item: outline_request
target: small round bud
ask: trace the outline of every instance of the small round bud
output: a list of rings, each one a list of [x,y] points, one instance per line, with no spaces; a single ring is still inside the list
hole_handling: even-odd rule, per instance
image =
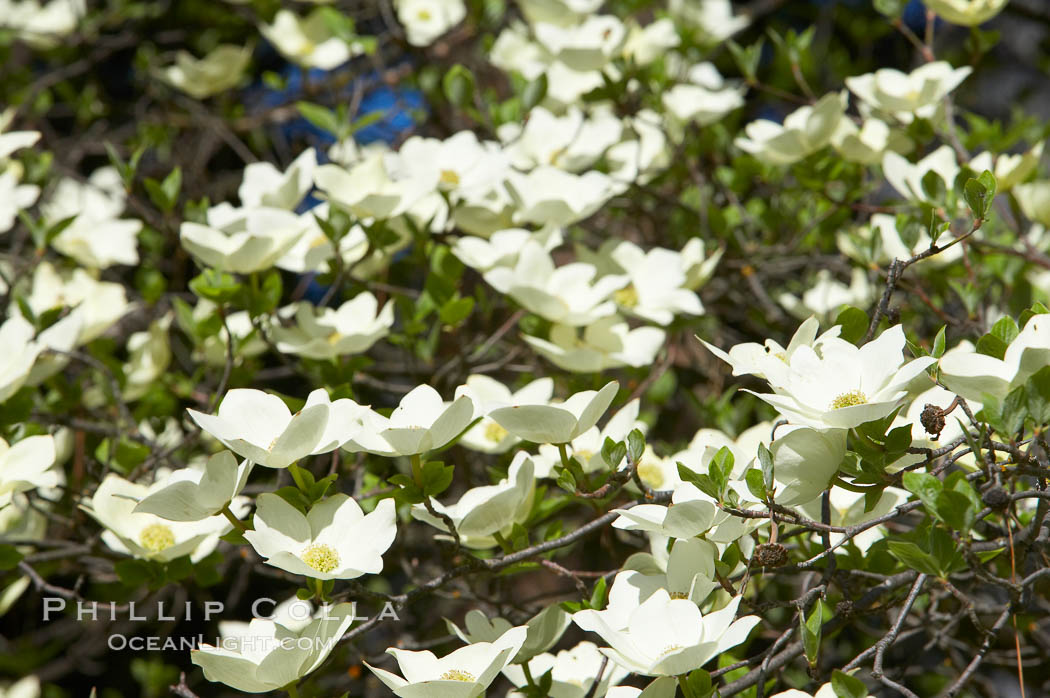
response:
[[[787,563],[788,559],[788,554],[786,548],[782,545],[775,543],[759,544],[755,549],[753,554],[752,561],[760,566],[769,567],[780,567]]]
[[[853,614],[854,610],[854,603],[850,600],[842,600],[836,604],[835,612],[836,616],[845,616],[847,617]]]
[[[982,503],[993,509],[1006,509],[1012,499],[1009,494],[1001,487],[994,486],[986,490],[982,496]]]
[[[944,412],[941,408],[933,404],[926,404],[920,415],[920,422],[927,432],[935,439],[939,438],[940,434],[944,428],[946,423]]]

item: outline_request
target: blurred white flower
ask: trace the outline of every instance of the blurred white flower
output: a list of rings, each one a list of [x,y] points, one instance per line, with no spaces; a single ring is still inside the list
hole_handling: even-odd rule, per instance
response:
[[[320,9],[315,10],[305,17],[300,17],[293,12],[282,8],[276,14],[272,24],[261,24],[259,28],[263,36],[287,59],[302,67],[332,70],[346,62],[353,56],[363,52],[363,46],[359,43],[349,43],[334,33],[330,27],[324,11]]]
[[[521,648],[512,661],[519,663],[544,652],[558,642],[571,622],[569,615],[557,604],[545,608],[526,622],[527,637]],[[446,619],[446,626],[450,632],[469,644],[480,642],[493,642],[514,626],[501,617],[488,618],[480,609],[473,609],[465,614],[463,629]]]
[[[905,123],[910,123],[915,116],[928,119],[934,116],[942,99],[956,88],[972,71],[970,66],[954,69],[947,61],[937,61],[922,65],[908,74],[892,68],[883,68],[871,73],[845,78],[846,87],[870,107],[891,115]]]
[[[200,100],[230,89],[238,84],[251,59],[252,47],[230,44],[221,44],[202,58],[198,59],[188,52],[179,50],[175,58],[175,64],[159,71],[159,77],[172,86],[196,99]]]
[[[0,327],[0,403],[14,395],[26,382],[38,356],[45,347],[34,341],[35,328],[19,314],[12,314]]]
[[[1023,385],[1035,372],[1050,364],[1050,316],[1042,314],[1032,316],[1022,330],[1010,343],[1001,359],[978,352],[970,345],[946,352],[939,360],[941,378],[945,387],[964,398],[983,405],[985,395],[990,395],[1001,403],[1012,390]]]
[[[544,47],[552,57],[574,70],[581,71],[598,70],[604,67],[621,49],[626,38],[626,29],[623,23],[618,17],[611,15],[590,15],[578,24],[564,25],[537,23],[533,25],[533,31],[538,43]]]
[[[394,305],[390,301],[379,310],[377,298],[365,290],[336,309],[315,306],[307,302],[300,302],[295,307],[295,324],[289,327],[277,326],[271,332],[278,349],[283,353],[299,355],[315,359],[325,359],[365,352],[375,343],[387,335],[394,321]]]
[[[237,191],[242,206],[247,208],[266,207],[294,210],[300,203],[313,186],[313,175],[317,166],[316,151],[312,148],[307,148],[282,172],[270,162],[263,161],[251,163],[245,166],[242,183]]]
[[[42,207],[43,218],[49,226],[73,215],[76,219],[51,242],[54,248],[87,268],[104,269],[115,264],[134,265],[138,263],[137,236],[142,228],[142,221],[118,219],[125,207],[126,193],[120,176],[114,167],[104,167],[94,171],[86,184],[71,178],[62,178],[53,194]]]
[[[1004,192],[1027,179],[1030,174],[1035,171],[1041,159],[1044,149],[1045,142],[1040,142],[1024,153],[999,155],[995,157],[988,151],[984,151],[971,159],[969,166],[975,173],[979,174],[986,170],[992,171],[996,178],[997,191]]]
[[[87,271],[81,268],[60,272],[49,262],[45,260],[39,263],[33,273],[32,288],[26,300],[31,310],[38,315],[55,308],[66,307],[78,309],[83,323],[76,344],[84,344],[100,336],[122,317],[130,309],[124,285],[120,283],[101,281]]]
[[[892,129],[883,121],[873,117],[869,117],[863,121],[859,129],[849,117],[841,119],[831,141],[834,148],[849,161],[870,165],[880,163],[887,152],[905,153],[910,151],[914,145],[910,138],[900,130]]]
[[[463,0],[394,0],[399,20],[404,26],[409,43],[415,46],[428,46],[454,26],[460,23],[466,17],[466,7]]]
[[[39,435],[24,438],[10,446],[7,441],[0,439],[0,509],[9,505],[16,494],[39,488],[51,488],[59,485],[59,473],[52,469],[56,459],[55,441],[51,435]]]
[[[830,271],[824,268],[817,272],[815,280],[800,298],[786,292],[779,294],[777,300],[788,312],[801,320],[814,315],[826,322],[833,321],[843,306],[867,307],[874,298],[877,290],[869,281],[865,270],[854,267],[851,270],[851,280],[849,286],[834,279]]]
[[[622,122],[609,109],[596,109],[588,114],[573,104],[564,114],[556,115],[541,105],[530,110],[524,125],[511,122],[499,126],[498,133],[505,146],[505,151],[512,165],[522,171],[545,165],[553,166],[572,172],[578,172],[592,166],[608,148],[620,141],[623,129]]]
[[[883,171],[887,180],[900,195],[915,201],[930,201],[930,197],[926,192],[922,184],[923,180],[928,173],[932,172],[939,176],[948,192],[952,191],[959,169],[953,148],[944,144],[914,164],[910,163],[905,157],[893,152],[887,152],[883,159]]]
[[[595,281],[596,267],[577,261],[557,268],[549,253],[537,241],[529,240],[521,250],[514,267],[495,267],[484,274],[485,280],[497,290],[508,295],[526,309],[553,322],[571,326],[582,326],[590,324],[596,320],[613,314],[615,306],[608,296],[628,283],[628,277],[621,275],[607,275]]]
[[[746,137],[738,137],[735,142],[739,148],[770,164],[783,165],[794,163],[819,150],[829,143],[843,118],[847,101],[845,93],[832,92],[826,95],[815,104],[800,107],[786,117],[782,124],[762,119],[749,123],[745,128]]]
[[[968,26],[977,26],[991,19],[1001,12],[1009,0],[923,0],[928,9],[950,23]]]
[[[214,207],[208,210],[208,225],[185,221],[180,226],[180,239],[183,246],[203,264],[222,271],[247,274],[269,269],[301,238],[307,227],[307,221],[287,210],[266,207],[235,209],[227,204]]]
[[[666,339],[666,332],[656,327],[641,327],[633,329],[619,316],[612,315],[598,319],[586,326],[581,337],[576,327],[563,324],[552,325],[548,340],[523,334],[524,341],[559,368],[578,373],[594,373],[625,366],[637,367],[651,365]]]
[[[483,274],[496,267],[514,267],[520,253],[532,239],[538,242],[544,251],[549,252],[563,243],[562,231],[558,228],[546,228],[538,232],[534,232],[519,228],[512,228],[494,231],[488,239],[471,236],[460,237],[451,245],[451,251],[461,262]]]
[[[12,228],[19,213],[33,205],[39,196],[40,190],[37,185],[21,184],[15,168],[8,168],[0,174],[0,233],[6,232]]]
[[[129,356],[124,368],[125,382],[123,393],[123,398],[128,401],[139,400],[167,370],[172,358],[169,330],[174,315],[170,312],[151,323],[147,330],[133,333],[128,337],[127,346]]]
[[[584,471],[588,473],[597,471],[618,469],[626,463],[626,456],[620,463],[608,464],[600,454],[606,438],[610,438],[614,441],[624,441],[632,430],[637,429],[644,434],[647,430],[647,424],[638,420],[640,405],[639,399],[633,399],[613,415],[600,430],[597,426],[591,427],[568,443],[568,453],[579,461]],[[559,449],[554,444],[541,444],[538,449],[539,453],[533,457],[536,467],[535,474],[537,478],[552,477],[554,466],[561,464]]]
[[[531,676],[535,679],[551,671],[552,684],[547,694],[550,698],[584,698],[588,696],[604,696],[611,685],[619,683],[629,675],[628,671],[614,662],[606,663],[606,659],[593,642],[583,641],[571,649],[559,651],[556,655],[546,653],[538,655],[527,662]],[[516,687],[524,687],[528,684],[523,668],[517,665],[509,665],[502,672]],[[524,694],[514,691],[507,694],[507,698],[521,698]],[[597,688],[592,689],[597,680]]]
[[[675,85],[663,93],[662,101],[669,114],[682,123],[694,122],[702,127],[719,121],[731,111],[744,105],[743,96],[747,87],[725,81],[712,63],[702,62],[690,68],[688,75],[688,82]]]
[[[719,43],[750,25],[750,19],[745,15],[734,16],[731,0],[669,0],[669,9],[672,16],[684,23],[699,29],[704,39],[711,43]]]
[[[594,170],[578,175],[547,165],[540,165],[527,174],[511,172],[505,182],[509,192],[518,207],[514,215],[516,221],[532,223],[540,225],[565,226],[588,217],[596,211],[614,195],[613,181],[606,175]]]

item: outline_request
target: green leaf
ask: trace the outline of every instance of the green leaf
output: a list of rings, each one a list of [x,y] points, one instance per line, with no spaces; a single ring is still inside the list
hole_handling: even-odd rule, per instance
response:
[[[679,476],[683,481],[689,482],[709,496],[716,499],[720,499],[721,493],[718,487],[714,481],[709,475],[697,473],[680,462],[676,462],[678,470]]]
[[[458,326],[470,315],[474,308],[475,302],[474,297],[467,297],[450,299],[441,308],[439,312],[439,316],[443,324],[454,327]]]
[[[769,495],[765,483],[763,474],[761,470],[755,468],[751,468],[745,472],[745,481],[748,488],[752,495],[760,502],[768,500]]]
[[[774,465],[772,453],[765,445],[760,443],[758,449],[758,456],[763,476],[763,483],[767,492],[773,491],[774,487]]]
[[[869,695],[865,684],[859,679],[840,670],[834,669],[831,678],[832,688],[836,698],[865,698]]]
[[[455,468],[454,465],[445,466],[443,462],[437,461],[430,461],[424,464],[422,474],[424,494],[431,496],[436,496],[448,488],[452,481]]]
[[[125,559],[116,562],[114,565],[114,570],[123,585],[130,587],[137,587],[147,583],[151,583],[157,579],[158,573],[155,564],[143,560],[129,559]]]
[[[242,291],[242,284],[231,274],[211,269],[205,269],[202,273],[189,282],[190,289],[198,296],[212,301],[218,304],[228,303],[236,297]]]
[[[733,58],[742,74],[749,83],[754,83],[757,79],[757,71],[761,60],[764,44],[764,40],[760,40],[748,47],[742,47],[734,41],[730,40],[727,43]]]
[[[0,544],[0,571],[12,569],[17,566],[19,562],[23,559],[23,555],[18,551],[14,545]]]
[[[152,202],[165,213],[171,213],[176,205],[181,187],[182,177],[180,168],[176,167],[160,182],[151,178],[144,179],[144,186]]]
[[[891,541],[887,543],[890,554],[904,565],[919,572],[933,576],[940,576],[940,570],[937,560],[914,543],[903,541]]]
[[[302,101],[297,101],[296,106],[301,115],[317,128],[335,135],[341,139],[343,126],[335,112],[320,105]]]
[[[561,467],[557,477],[556,484],[565,491],[571,494],[575,494],[577,490],[576,480],[570,471],[567,468]]]
[[[456,64],[446,72],[442,80],[442,85],[445,96],[453,106],[462,108],[472,103],[475,89],[475,81],[472,73],[462,65]]]
[[[990,334],[1000,339],[1004,344],[1009,345],[1018,335],[1020,331],[1015,321],[1010,316],[1004,316],[995,323],[990,330]]]
[[[929,201],[937,202],[945,200],[947,192],[945,181],[937,172],[930,170],[921,178],[921,185],[922,191]]]
[[[627,447],[625,443],[616,441],[608,437],[606,437],[601,449],[601,454],[603,461],[614,469],[623,460],[627,453]]]
[[[862,310],[856,307],[848,306],[840,311],[833,324],[841,326],[840,337],[846,341],[855,344],[861,340],[866,334],[869,326],[869,319],[866,313]]]
[[[945,341],[946,325],[940,329],[935,337],[931,354],[935,358],[941,358],[945,350]]]
[[[1008,345],[1001,338],[989,333],[979,338],[975,348],[978,353],[994,357],[994,358],[1003,359]]]
[[[645,445],[645,441],[641,431],[637,429],[632,429],[627,438],[627,454],[632,462],[638,463],[643,455]],[[615,465],[613,462],[609,465]]]
[[[818,602],[814,606],[808,619],[801,608],[799,618],[801,636],[805,655],[810,666],[816,666],[818,660],[822,626],[822,613]]]
[[[591,609],[601,609],[605,604],[607,593],[607,583],[605,577],[599,577],[592,591],[589,601],[588,602]]]
[[[540,104],[546,96],[548,88],[548,79],[546,73],[541,73],[539,77],[528,82],[522,94],[522,108],[527,111]]]
[[[1026,382],[1024,387],[1026,407],[1031,418],[1038,424],[1044,424],[1050,422],[1050,366],[1041,369],[1032,375]]]

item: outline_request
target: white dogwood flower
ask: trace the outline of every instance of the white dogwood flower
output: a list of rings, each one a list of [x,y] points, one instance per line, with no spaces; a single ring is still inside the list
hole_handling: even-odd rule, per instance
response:
[[[16,494],[39,488],[51,488],[57,486],[60,480],[58,471],[51,468],[56,461],[55,439],[49,435],[39,435],[24,438],[10,446],[7,441],[0,439],[0,509],[8,505]]]
[[[541,405],[537,404],[518,404],[498,407],[489,411],[489,417],[512,434],[526,441],[537,443],[565,444],[570,442],[595,425],[608,408],[615,397],[619,388],[618,382],[611,381],[598,391],[582,391],[571,396],[562,403]]]
[[[823,345],[821,354],[804,345],[797,348],[788,363],[789,371],[770,383],[775,393],[752,393],[773,406],[789,421],[819,429],[834,428],[849,428],[884,417],[899,405],[909,383],[937,360],[926,355],[903,364],[904,330],[898,325],[886,330],[878,337],[859,348],[845,342]]]
[[[977,26],[991,19],[1000,13],[1009,0],[924,0],[927,8],[948,22],[965,26]]]
[[[278,326],[273,329],[272,334],[278,348],[282,353],[293,354],[315,359],[326,359],[365,352],[375,343],[387,335],[394,322],[394,305],[389,301],[380,311],[376,297],[365,290],[336,309],[315,306],[307,302],[301,302],[295,305],[295,324],[288,327]]]
[[[515,523],[523,523],[531,511],[535,489],[534,467],[532,461],[525,452],[518,451],[512,462],[507,477],[496,484],[472,488],[463,494],[455,505],[446,505],[432,499],[432,507],[440,514],[444,514],[451,519],[463,545],[473,548],[488,548],[496,545],[495,534],[509,534]],[[449,532],[444,518],[432,515],[423,505],[413,505],[411,512],[413,518],[429,524],[442,531]]]
[[[939,364],[943,383],[951,391],[968,400],[982,405],[987,394],[1001,403],[1011,391],[1024,384],[1033,373],[1050,364],[1050,315],[1040,314],[1032,316],[1020,332],[1009,344],[1002,359],[980,353],[969,347],[946,352],[941,358]]]
[[[527,174],[512,172],[507,176],[506,185],[510,194],[517,206],[515,221],[540,225],[566,226],[587,218],[616,194],[615,184],[609,176],[591,169],[580,176],[549,165],[540,165]]]
[[[474,420],[475,406],[468,395],[460,395],[451,403],[445,403],[434,388],[424,384],[417,387],[405,395],[388,419],[370,410],[363,415],[363,429],[343,444],[343,448],[352,452],[362,451],[385,456],[410,456],[441,448],[460,434]]]
[[[242,182],[238,190],[238,195],[242,206],[247,208],[266,207],[293,210],[297,207],[313,186],[313,175],[317,165],[316,151],[312,148],[306,148],[283,172],[271,163],[264,161],[247,164],[244,169]]]
[[[219,270],[245,274],[269,269],[301,238],[307,227],[307,221],[290,211],[265,207],[237,209],[225,204],[211,208],[208,212],[208,226],[186,220],[180,227],[180,240],[183,246],[203,264]]]
[[[42,207],[43,217],[49,225],[75,215],[74,221],[53,239],[52,247],[90,269],[104,269],[115,264],[132,265],[138,264],[137,237],[143,226],[142,221],[119,219],[125,208],[126,194],[123,183],[116,169],[108,166],[95,170],[85,184],[71,178],[61,179],[53,194]]]
[[[271,24],[260,24],[259,29],[263,36],[287,59],[302,67],[332,70],[347,62],[352,56],[363,52],[363,46],[359,43],[348,43],[341,37],[336,35],[329,26],[326,15],[319,9],[304,17],[300,17],[290,10],[282,9],[277,12]]]
[[[276,494],[264,493],[256,499],[255,529],[244,532],[244,536],[266,563],[293,573],[317,579],[354,579],[366,574],[379,574],[383,568],[382,555],[392,544],[396,534],[396,510],[392,499],[382,499],[373,511],[366,515],[354,499],[344,494],[335,494],[313,505],[308,514],[303,513]]]
[[[556,654],[545,653],[534,656],[527,664],[534,679],[551,672],[552,683],[547,694],[550,698],[584,698],[589,695],[604,696],[610,686],[618,683],[627,677],[630,672],[613,662],[608,662],[595,643],[584,641],[569,649],[560,651]],[[502,672],[516,687],[522,688],[528,685],[524,670],[520,665],[509,665]],[[506,698],[520,698],[523,694],[512,690]],[[592,692],[592,688],[597,680],[597,687]]]
[[[575,262],[556,268],[549,253],[537,241],[529,241],[521,251],[514,267],[496,267],[484,274],[485,280],[500,292],[508,295],[525,308],[553,322],[576,327],[587,325],[598,319],[612,314],[616,306],[608,297],[629,282],[628,276],[620,275],[607,275],[595,280],[597,269],[590,264]]]
[[[208,415],[189,408],[189,414],[199,426],[239,455],[267,467],[283,468],[309,455],[324,453],[333,450],[360,430],[362,421],[368,411],[347,398],[332,401],[322,388],[310,393],[302,410],[293,415],[282,399],[275,395],[253,389],[234,389],[227,392],[219,406],[217,415]]]
[[[508,630],[494,642],[479,642],[459,649],[440,659],[429,651],[411,651],[391,648],[386,651],[395,657],[404,678],[366,663],[367,667],[397,696],[404,698],[442,697],[447,698],[478,698],[484,695],[487,688],[517,653],[525,640],[527,632],[525,627],[516,627]]]
[[[206,679],[223,683],[239,691],[250,693],[266,693],[284,688],[310,673],[324,662],[354,619],[354,605],[349,602],[324,608],[322,614],[300,629],[293,630],[276,621],[257,618],[251,620],[246,630],[235,636],[223,639],[219,646],[202,644],[199,649],[191,650],[191,661],[202,668]]]
[[[405,29],[408,42],[414,46],[428,46],[454,26],[460,23],[466,17],[466,7],[463,0],[395,0],[398,17]]]
[[[632,329],[624,319],[615,314],[596,320],[585,327],[581,337],[578,328],[563,324],[555,324],[551,328],[548,340],[523,334],[525,342],[556,366],[565,370],[580,373],[596,373],[615,368],[626,366],[638,367],[651,365],[666,339],[666,333],[659,328],[647,326]]]
[[[105,478],[83,508],[105,528],[101,538],[111,549],[137,558],[167,562],[188,554],[194,563],[210,554],[217,546],[219,537],[231,530],[232,524],[223,517],[216,516],[194,521],[170,521],[148,513],[134,512],[137,503],[165,486],[165,480],[161,478],[151,486],[130,482],[111,472]],[[247,499],[241,498],[232,502],[231,511],[239,518],[248,511]]]
[[[553,395],[554,385],[552,378],[539,378],[513,392],[504,384],[486,375],[474,374],[467,377],[465,384],[456,388],[456,396],[465,395],[469,396],[480,414],[486,415],[491,406],[501,404],[547,404]],[[504,453],[520,440],[489,417],[484,415],[479,422],[466,431],[460,441],[463,446],[484,453]]]
[[[29,377],[35,361],[44,348],[42,344],[34,341],[35,328],[19,314],[12,314],[0,327],[0,402],[4,401],[16,393],[25,383]]]
[[[943,181],[946,191],[951,191],[960,169],[957,163],[954,151],[951,146],[943,145],[914,164],[910,163],[906,158],[893,152],[886,153],[883,159],[883,171],[887,180],[899,194],[913,201],[927,201],[931,198],[922,185],[923,180],[929,172],[934,172]]]
[[[572,621],[569,614],[556,604],[545,608],[525,623],[527,634],[526,639],[513,661],[519,663],[541,654],[558,642]],[[493,642],[514,626],[508,621],[499,617],[488,618],[480,609],[473,609],[465,614],[463,629],[446,619],[446,626],[450,632],[469,645],[479,642]]]
[[[786,117],[782,124],[763,119],[749,123],[745,128],[746,137],[738,137],[734,143],[741,149],[770,164],[777,165],[792,164],[821,149],[830,142],[845,112],[847,101],[845,94],[834,92],[826,95],[813,105],[800,107]]]
[[[750,632],[760,621],[759,616],[747,616],[734,620],[741,597],[735,596],[724,609],[704,615],[693,601],[682,598],[672,598],[666,590],[659,589],[633,611],[625,628],[613,628],[594,610],[579,611],[573,615],[573,621],[583,629],[597,633],[612,647],[601,650],[613,661],[634,673],[649,676],[673,676],[685,674],[704,665],[715,656],[744,642]]]
[[[239,465],[233,453],[225,450],[208,458],[203,469],[190,467],[173,471],[164,481],[163,486],[140,500],[133,511],[153,514],[170,521],[198,521],[216,515],[236,497],[244,487],[254,464],[251,460],[243,460]]]
[[[892,68],[883,68],[871,73],[845,78],[846,87],[871,108],[893,115],[905,123],[909,123],[915,116],[928,119],[933,117],[941,100],[958,86],[973,71],[970,66],[954,69],[946,60],[923,64],[908,74]]]
[[[251,59],[252,47],[232,44],[222,44],[200,59],[185,51],[177,51],[175,59],[175,64],[159,71],[159,77],[169,84],[196,99],[201,100],[229,89],[238,84]]]
[[[579,461],[584,471],[588,473],[597,471],[618,469],[626,463],[626,456],[620,463],[610,464],[605,462],[600,451],[607,437],[615,441],[624,441],[632,429],[637,429],[644,434],[649,427],[638,419],[640,408],[640,399],[633,399],[612,415],[603,428],[592,426],[567,444],[568,453]],[[561,463],[559,451],[555,445],[542,443],[533,459],[536,465],[536,478],[552,477],[555,466]]]

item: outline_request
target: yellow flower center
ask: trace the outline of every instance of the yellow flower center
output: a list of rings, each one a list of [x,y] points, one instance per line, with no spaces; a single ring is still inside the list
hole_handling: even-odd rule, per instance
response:
[[[440,183],[450,187],[457,187],[460,183],[460,177],[455,171],[446,169],[441,171],[440,176]]]
[[[336,569],[339,564],[339,554],[328,545],[320,544],[315,544],[310,546],[302,553],[301,557],[302,561],[312,568],[323,573],[328,573]]]
[[[493,420],[484,428],[484,435],[486,439],[494,443],[500,443],[508,435],[508,431]]]
[[[474,676],[468,672],[456,669],[452,669],[443,673],[440,677],[441,680],[446,680],[468,682],[473,682],[476,680]]]
[[[637,291],[633,284],[629,284],[628,286],[615,292],[613,296],[615,302],[622,307],[629,308],[637,307],[639,299]]]
[[[659,658],[663,658],[672,653],[684,648],[680,645],[668,645],[658,654]]]
[[[576,451],[572,454],[586,466],[593,457],[595,455],[592,451],[584,449]]]
[[[337,331],[333,331],[327,338],[327,343],[332,346],[338,343],[343,337],[341,333]]]
[[[787,355],[785,351],[777,352],[773,355],[785,363],[789,363]]]
[[[865,404],[867,403],[867,398],[864,393],[859,390],[853,390],[841,394],[835,397],[831,404],[831,409],[838,409]]]
[[[154,553],[158,553],[174,545],[175,541],[175,537],[170,527],[166,525],[158,523],[154,523],[144,528],[140,534],[140,542],[143,547]]]
[[[637,470],[639,478],[644,483],[653,489],[658,489],[664,484],[665,480],[662,470],[658,464],[650,460],[639,463]]]
[[[668,594],[671,599],[688,599],[689,597],[686,592],[675,591]]]
[[[430,20],[432,16],[429,10],[423,9],[417,13],[418,19],[425,22]]]

